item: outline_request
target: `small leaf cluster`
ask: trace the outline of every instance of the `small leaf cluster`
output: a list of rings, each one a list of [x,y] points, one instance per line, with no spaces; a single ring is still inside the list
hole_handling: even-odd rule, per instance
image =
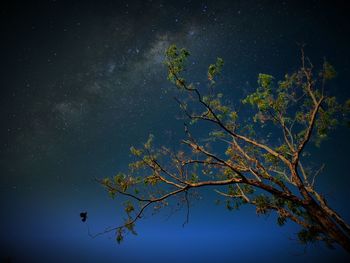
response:
[[[326,139],[329,132],[335,128],[339,123],[338,118],[339,120],[339,115],[343,110],[342,106],[337,102],[335,97],[327,97],[324,101],[323,107],[321,109],[319,113],[319,118],[317,119],[315,124],[316,128],[316,135],[315,139],[316,145],[320,146],[319,145],[322,140]]]
[[[218,57],[215,64],[210,64],[208,68],[208,74],[207,72],[208,78],[208,80],[213,84],[215,83],[214,79],[217,75],[221,73],[224,63],[223,59]]]
[[[270,198],[263,194],[262,194],[255,197],[254,201],[256,208],[256,213],[259,214],[265,214],[269,212],[270,208],[270,202],[271,202]]]
[[[190,54],[187,50],[183,48],[179,50],[176,46],[177,45],[172,45],[166,50],[165,57],[166,55],[165,63],[168,68],[168,80],[175,84],[178,88],[184,88],[185,84],[185,80],[183,78],[179,77],[180,75],[184,70],[185,63]]]
[[[317,231],[313,228],[307,228],[309,229],[304,228],[299,232],[298,233],[298,239],[300,240],[302,244],[313,243],[317,241],[319,237],[319,232]]]

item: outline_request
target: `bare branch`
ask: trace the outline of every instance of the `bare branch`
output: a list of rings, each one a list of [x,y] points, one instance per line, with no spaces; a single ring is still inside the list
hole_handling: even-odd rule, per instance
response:
[[[321,97],[321,98],[316,104],[312,112],[312,114],[310,118],[309,125],[308,127],[305,135],[304,138],[299,145],[296,152],[295,153],[293,159],[293,163],[296,164],[297,164],[301,153],[306,145],[310,139],[313,129],[315,124],[316,116],[324,99],[324,97]]]

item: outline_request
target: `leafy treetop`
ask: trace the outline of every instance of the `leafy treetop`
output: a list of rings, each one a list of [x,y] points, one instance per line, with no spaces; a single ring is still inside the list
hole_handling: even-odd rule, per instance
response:
[[[179,203],[186,204],[188,221],[189,209],[189,200],[197,195],[196,191],[203,187],[212,187],[225,201],[227,208],[231,210],[247,204],[255,206],[257,214],[277,213],[277,224],[284,225],[289,219],[301,227],[298,237],[302,243],[324,240],[330,247],[335,242],[350,252],[350,226],[328,204],[324,196],[316,191],[316,178],[321,172],[324,166],[313,168],[308,164],[311,158],[305,147],[313,141],[318,147],[350,109],[350,99],[343,105],[338,103],[335,97],[330,95],[326,87],[327,82],[336,76],[336,71],[326,60],[321,69],[317,71],[302,51],[300,68],[296,71],[286,75],[279,82],[270,74],[258,74],[257,89],[240,101],[241,106],[235,107],[225,102],[225,96],[216,90],[215,81],[222,70],[224,63],[220,57],[208,69],[208,88],[195,86],[183,77],[186,61],[190,54],[186,49],[179,49],[173,44],[167,50],[165,56],[165,64],[168,69],[168,79],[188,97],[177,100],[186,118],[193,126],[199,121],[212,124],[207,138],[197,139],[192,134],[189,128],[185,124],[185,134],[177,153],[166,147],[154,147],[152,134],[143,146],[129,148],[136,161],[129,164],[129,171],[99,181],[107,190],[112,198],[123,195],[126,215],[125,224],[102,232],[116,231],[117,241],[121,242],[127,232],[135,233],[134,228],[137,221],[149,207],[156,211],[171,204],[170,198],[177,198]],[[224,144],[225,150],[221,151]]]

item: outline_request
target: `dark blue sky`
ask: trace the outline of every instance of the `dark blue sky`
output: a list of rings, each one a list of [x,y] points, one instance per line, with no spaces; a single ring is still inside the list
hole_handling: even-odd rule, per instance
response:
[[[315,64],[320,64],[325,56],[335,67],[339,75],[330,85],[333,93],[342,101],[349,97],[350,55],[349,45],[350,27],[348,16],[350,9],[339,1],[324,2],[320,1],[56,1],[5,1],[0,10],[1,24],[0,61],[1,69],[0,188],[1,199],[0,240],[0,260],[9,258],[14,262],[266,262],[314,262],[346,261],[346,254],[340,249],[330,251],[322,245],[303,247],[296,239],[297,227],[291,223],[281,228],[276,225],[274,216],[257,217],[254,210],[247,207],[231,213],[222,206],[215,206],[216,197],[209,189],[202,192],[203,199],[192,203],[190,222],[183,228],[186,211],[181,211],[168,218],[169,210],[140,221],[137,227],[138,237],[128,236],[122,245],[117,245],[112,233],[93,239],[87,235],[87,226],[79,220],[79,211],[88,210],[88,225],[93,234],[122,221],[122,208],[117,200],[111,200],[100,186],[93,182],[94,177],[114,176],[119,170],[125,170],[130,159],[129,147],[145,141],[150,133],[154,134],[158,143],[176,147],[183,134],[183,121],[177,119],[178,107],[173,98],[173,89],[166,79],[166,70],[162,63],[164,51],[171,43],[186,47],[190,52],[191,80],[200,85],[206,81],[206,67],[219,56],[225,59],[225,67],[219,85],[235,100],[256,86],[256,76],[261,72],[272,74],[278,78],[297,68],[300,61],[298,43],[306,43],[306,53]],[[319,149],[314,152],[316,162],[328,164],[317,186],[349,222],[350,218],[348,186],[350,182],[347,165],[350,143],[347,129],[342,127]]]

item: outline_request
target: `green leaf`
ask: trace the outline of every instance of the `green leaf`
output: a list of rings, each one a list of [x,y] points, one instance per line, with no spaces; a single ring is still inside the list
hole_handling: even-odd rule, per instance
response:
[[[258,84],[264,89],[270,90],[271,88],[272,82],[274,78],[273,76],[267,74],[263,74],[261,72],[258,76]]]
[[[175,45],[171,45],[166,51],[165,53],[166,57],[165,64],[167,65],[168,69],[168,79],[173,83],[179,88],[184,88],[184,81],[185,80],[180,77],[181,72],[184,71],[185,62],[190,54],[187,50],[183,48],[179,50],[178,49]]]
[[[153,142],[154,136],[153,134],[150,134],[147,141],[144,145],[145,149],[150,150]]]
[[[209,79],[213,84],[214,82],[214,77],[221,73],[222,68],[224,64],[224,63],[223,59],[218,57],[215,64],[210,64],[208,68],[208,74],[207,72],[208,77],[208,81]]]
[[[286,220],[286,218],[280,215],[279,217],[278,215],[277,222],[277,223],[279,226],[283,226],[285,224]]]
[[[256,207],[256,213],[259,214],[266,214],[269,210],[270,199],[266,196],[262,194],[263,195],[259,195],[254,199]]]
[[[137,149],[133,146],[130,147],[130,152],[135,156],[141,156],[142,154],[142,150]]]
[[[155,185],[158,183],[159,179],[157,175],[153,175],[146,177],[144,181],[145,184],[148,185],[154,186]]]
[[[116,236],[116,240],[119,245],[123,240],[124,239],[123,235],[122,228],[118,228],[116,235],[117,234]]]
[[[128,201],[124,203],[125,208],[124,209],[125,211],[128,215],[135,210],[134,206],[133,205],[130,201]]]
[[[304,244],[309,243],[309,242],[312,243],[316,241],[317,241],[318,232],[314,230],[310,229],[303,229],[298,233],[298,237],[300,241]]]

